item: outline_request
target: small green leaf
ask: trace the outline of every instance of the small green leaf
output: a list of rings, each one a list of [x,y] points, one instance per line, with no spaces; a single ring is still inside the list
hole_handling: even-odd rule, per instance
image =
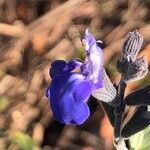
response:
[[[21,150],[34,150],[32,149],[36,147],[36,145],[35,143],[30,136],[26,134],[21,132],[17,132],[13,138],[12,139],[12,144],[15,144],[19,146]]]
[[[141,86],[145,86],[150,84],[150,79],[148,74],[147,76],[140,81]]]
[[[77,52],[76,57],[81,60],[84,60],[85,56],[84,49],[85,48],[81,47],[77,49]]]
[[[6,111],[4,110],[8,107],[9,103],[8,99],[4,97],[0,97],[0,112]]]
[[[150,126],[147,127],[147,128],[139,132],[132,136],[131,136],[130,140],[131,150],[150,150]]]
[[[0,129],[0,138],[7,136],[6,135],[5,131],[2,129]]]
[[[109,72],[110,76],[112,76],[112,75],[117,73],[117,69],[114,64],[110,63],[107,67],[107,68]]]

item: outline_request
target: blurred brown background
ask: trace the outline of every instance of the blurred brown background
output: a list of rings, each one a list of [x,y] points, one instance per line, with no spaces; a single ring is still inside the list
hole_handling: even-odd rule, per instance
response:
[[[74,57],[84,59],[84,54],[81,39],[86,28],[90,27],[96,38],[104,41],[104,55],[105,65],[113,82],[119,81],[119,75],[116,70],[115,63],[119,58],[124,38],[127,32],[132,31],[137,28],[144,37],[144,42],[140,55],[145,57],[150,63],[150,0],[61,0],[0,0],[0,150],[47,150],[109,150],[114,149],[112,145],[113,131],[109,123],[100,106],[94,115],[88,119],[81,127],[69,126],[63,127],[53,120],[51,109],[45,96],[46,87],[51,81],[48,72],[51,62],[57,59],[61,59],[68,60]],[[150,83],[149,74],[144,80],[129,85],[125,94],[136,88]]]

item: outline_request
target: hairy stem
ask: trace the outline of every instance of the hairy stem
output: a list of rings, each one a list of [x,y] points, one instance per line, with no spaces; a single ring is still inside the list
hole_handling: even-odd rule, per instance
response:
[[[121,80],[118,87],[118,93],[117,98],[118,104],[116,106],[114,111],[115,115],[114,131],[116,143],[119,139],[120,141],[121,135],[121,130],[122,122],[124,115],[125,110],[124,95],[127,84],[122,80]]]

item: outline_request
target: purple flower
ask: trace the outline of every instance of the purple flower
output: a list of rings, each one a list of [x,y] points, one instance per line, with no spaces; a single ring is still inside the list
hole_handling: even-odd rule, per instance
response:
[[[81,61],[75,59],[71,60],[68,62],[66,62],[62,60],[58,60],[54,61],[51,65],[50,74],[52,81],[49,87],[48,87],[46,95],[49,99],[51,106],[52,111],[55,118],[57,120],[64,124],[81,124],[89,117],[90,113],[89,107],[88,106],[86,102],[87,102],[93,90],[95,90],[101,88],[103,83],[102,76],[103,63],[102,56],[102,52],[101,48],[97,46],[95,38],[86,30],[85,36],[84,39],[86,51],[86,58],[85,62],[82,63]],[[81,69],[80,70],[79,72],[74,72],[73,70],[77,68]]]

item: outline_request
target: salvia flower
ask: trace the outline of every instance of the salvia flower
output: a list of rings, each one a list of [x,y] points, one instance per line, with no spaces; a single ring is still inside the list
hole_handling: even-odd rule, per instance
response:
[[[110,122],[114,129],[114,141],[116,149],[119,150],[127,149],[124,143],[124,138],[128,138],[132,135],[144,129],[149,125],[150,125],[150,112],[148,109],[148,105],[150,105],[150,85],[144,87],[136,90],[132,92],[127,96],[125,96],[125,92],[126,88],[127,87],[129,82],[131,82],[139,80],[145,77],[148,72],[148,64],[144,58],[142,57],[138,58],[138,54],[141,48],[142,42],[143,44],[143,39],[142,35],[139,34],[137,30],[136,30],[132,32],[131,33],[130,31],[126,37],[123,47],[123,51],[122,55],[121,60],[118,61],[117,66],[118,71],[122,74],[120,80],[117,85],[113,85],[106,73],[106,72],[103,68],[103,76],[104,84],[103,88],[92,91],[92,95],[96,98],[101,101],[102,106],[110,121]]]
[[[103,84],[102,75],[103,64],[102,55],[102,48],[98,47],[95,39],[92,34],[90,34],[86,29],[85,35],[83,39],[84,45],[85,43],[86,57],[85,62],[82,63],[81,61],[74,59],[67,62],[63,60],[58,60],[54,61],[51,65],[50,72],[50,76],[52,79],[51,83],[47,90],[46,96],[47,96],[50,102],[51,108],[53,112],[54,118],[64,124],[81,124],[89,117],[90,113],[89,106],[88,108],[87,102],[93,90],[95,90],[101,88]],[[77,68],[79,68],[80,72],[76,72],[73,70]]]
[[[148,72],[148,66],[147,61],[145,61],[143,57],[137,58],[139,52],[141,48],[143,41],[143,36],[139,34],[137,30],[128,33],[125,40],[123,48],[123,52],[121,61],[118,61],[117,67],[119,71],[123,74],[123,78],[124,82],[133,82],[141,79],[145,77]]]

